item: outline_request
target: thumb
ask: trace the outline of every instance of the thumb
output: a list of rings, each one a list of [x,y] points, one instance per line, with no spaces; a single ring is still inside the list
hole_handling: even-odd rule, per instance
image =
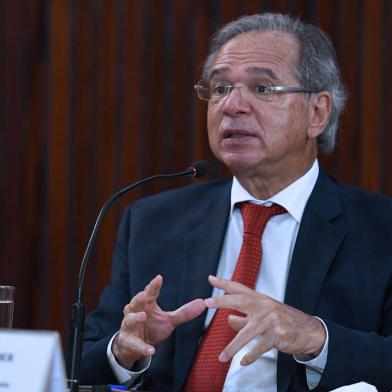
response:
[[[201,314],[206,308],[206,305],[203,299],[196,299],[186,304],[185,304],[176,310],[171,312],[168,312],[170,316],[173,325],[176,326],[183,323],[191,320],[195,318]]]

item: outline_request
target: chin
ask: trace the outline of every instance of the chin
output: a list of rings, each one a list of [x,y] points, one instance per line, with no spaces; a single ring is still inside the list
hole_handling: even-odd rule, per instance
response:
[[[222,157],[221,161],[227,166],[232,173],[236,175],[237,174],[251,171],[255,170],[260,164],[260,162],[256,162],[248,157],[241,155],[236,155],[230,154],[230,156],[222,156]]]

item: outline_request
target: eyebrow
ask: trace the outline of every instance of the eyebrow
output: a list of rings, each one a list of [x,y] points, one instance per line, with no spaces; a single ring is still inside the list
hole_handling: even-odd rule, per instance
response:
[[[279,80],[279,78],[271,69],[263,67],[250,67],[246,69],[246,72],[251,75],[257,75],[255,76],[265,75],[269,77],[274,80]],[[230,73],[230,69],[226,67],[222,68],[220,68],[214,69],[211,73],[208,79],[211,79],[216,76],[222,75]]]

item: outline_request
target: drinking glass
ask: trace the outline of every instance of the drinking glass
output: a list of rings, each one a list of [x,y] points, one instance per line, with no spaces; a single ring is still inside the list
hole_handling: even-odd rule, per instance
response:
[[[6,286],[0,285],[0,328],[5,328],[9,329],[12,328],[13,319],[14,303],[14,298],[15,286]]]

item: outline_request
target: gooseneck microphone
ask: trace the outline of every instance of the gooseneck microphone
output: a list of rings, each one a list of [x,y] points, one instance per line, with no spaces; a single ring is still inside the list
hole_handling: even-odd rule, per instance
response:
[[[69,387],[71,392],[77,392],[80,379],[81,350],[84,327],[85,310],[82,299],[85,273],[94,248],[95,243],[104,217],[107,211],[111,205],[116,199],[124,194],[145,183],[157,179],[166,179],[190,176],[197,178],[203,177],[207,172],[208,163],[205,161],[198,161],[184,171],[168,174],[160,174],[141,179],[121,189],[112,195],[105,203],[101,209],[97,218],[82,260],[77,288],[77,292],[76,301],[73,306],[71,324],[71,338],[70,355],[68,359],[68,377]]]

